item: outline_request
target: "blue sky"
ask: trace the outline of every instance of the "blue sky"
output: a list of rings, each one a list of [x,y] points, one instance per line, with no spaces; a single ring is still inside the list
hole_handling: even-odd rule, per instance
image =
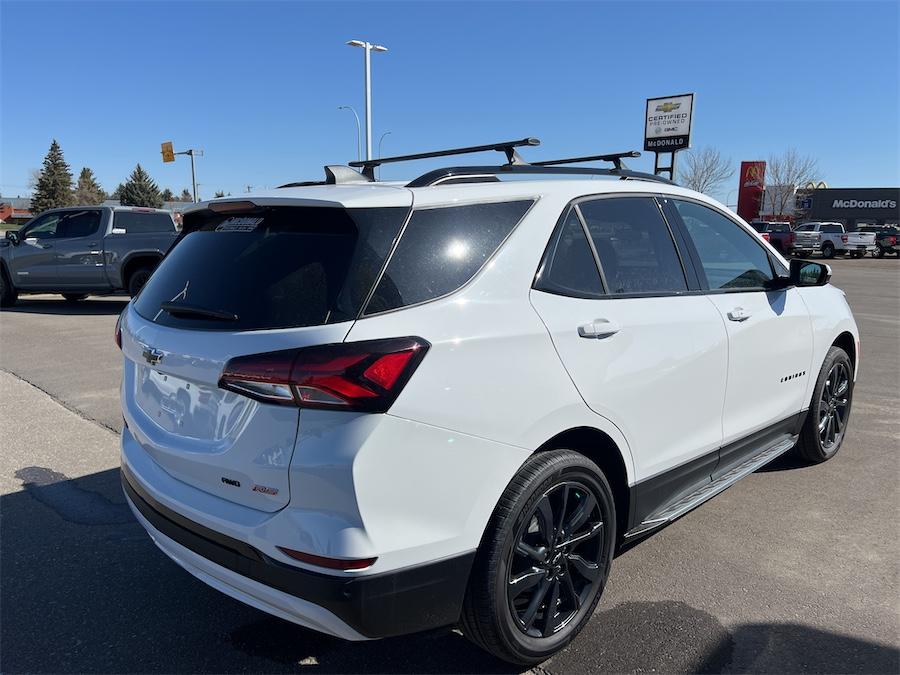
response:
[[[365,155],[364,51],[344,44],[355,39],[387,46],[388,52],[371,54],[373,154],[390,156],[537,136],[542,146],[522,151],[532,161],[642,149],[646,98],[695,93],[692,146],[712,146],[733,162],[768,158],[793,148],[817,160],[821,175],[830,187],[895,187],[900,185],[900,1],[608,2],[520,1],[217,2],[56,2],[0,0],[0,193],[3,197],[28,196],[29,171],[40,168],[53,139],[57,139],[76,179],[83,166],[91,168],[104,189],[111,191],[140,164],[159,185],[178,193],[192,185],[189,157],[163,164],[159,143],[172,140],[176,151],[204,150],[196,160],[200,198],[211,198],[217,190],[235,194],[294,181],[323,179],[323,166],[357,159],[357,120],[341,105],[352,106],[360,116]],[[412,178],[437,165],[431,161],[384,167],[383,179]],[[654,154],[646,152],[629,167],[653,172]],[[735,202],[738,171],[719,199]],[[502,155],[469,158],[494,163]]]

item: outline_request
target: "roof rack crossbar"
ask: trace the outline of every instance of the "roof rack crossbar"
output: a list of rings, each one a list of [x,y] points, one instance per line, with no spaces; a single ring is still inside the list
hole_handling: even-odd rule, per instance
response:
[[[349,167],[363,167],[362,174],[374,180],[374,169],[382,164],[463,154],[494,150],[506,153],[508,163],[512,165],[524,165],[524,162],[515,151],[514,148],[524,146],[540,146],[540,140],[530,137],[521,140],[438,151],[422,153],[393,157],[350,162]]]
[[[530,163],[535,166],[549,166],[578,163],[592,161],[604,161],[613,163],[616,170],[629,170],[621,160],[625,158],[636,158],[641,156],[640,152],[632,150],[632,151],[602,155],[537,162]]]
[[[667,178],[658,175],[622,169],[610,168],[535,165],[531,164],[519,165],[510,164],[501,166],[463,166],[438,169],[425,174],[408,183],[406,187],[425,187],[443,183],[461,181],[474,176],[483,177],[487,175],[495,176],[508,174],[581,175],[588,175],[617,177],[621,179],[637,179],[673,185],[677,184]]]

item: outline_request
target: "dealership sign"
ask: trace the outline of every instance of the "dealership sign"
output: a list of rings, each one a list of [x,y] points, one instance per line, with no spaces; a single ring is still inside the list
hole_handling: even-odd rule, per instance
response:
[[[681,95],[647,100],[644,150],[659,153],[674,152],[689,149],[692,121],[692,114],[694,94]]]

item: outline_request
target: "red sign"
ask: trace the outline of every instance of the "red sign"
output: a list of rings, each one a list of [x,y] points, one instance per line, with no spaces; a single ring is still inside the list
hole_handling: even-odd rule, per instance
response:
[[[760,211],[762,197],[765,185],[764,185],[766,161],[755,161],[741,163],[737,214],[748,222],[758,219]]]

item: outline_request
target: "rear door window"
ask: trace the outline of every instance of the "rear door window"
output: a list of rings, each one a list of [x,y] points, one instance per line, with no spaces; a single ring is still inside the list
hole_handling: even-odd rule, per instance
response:
[[[358,314],[408,213],[408,209],[349,210],[319,207],[277,207],[239,214],[216,214],[207,210],[187,216],[184,233],[135,300],[135,309],[142,316],[163,325],[199,329],[231,331],[313,326],[353,319]]]

